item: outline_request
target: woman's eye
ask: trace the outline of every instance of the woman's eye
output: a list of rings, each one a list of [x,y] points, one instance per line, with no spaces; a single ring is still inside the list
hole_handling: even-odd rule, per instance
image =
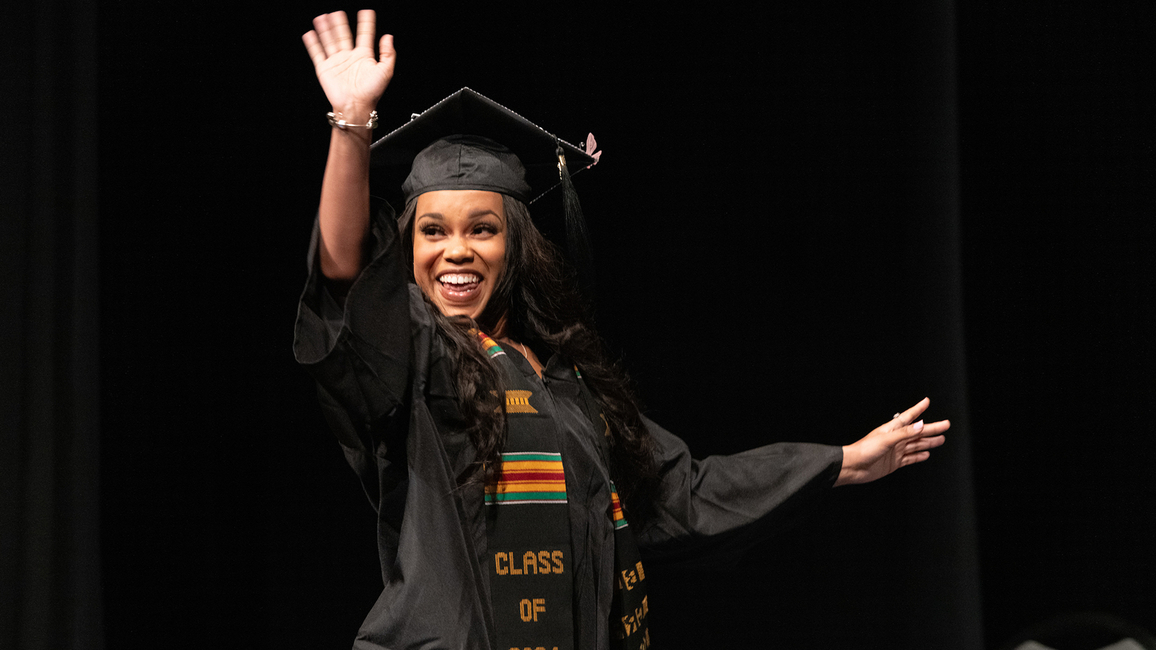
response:
[[[436,226],[425,226],[421,228],[421,233],[426,236],[429,237],[437,236],[441,233],[441,229]]]
[[[475,227],[475,234],[496,234],[497,230],[493,225],[489,224],[480,224]]]

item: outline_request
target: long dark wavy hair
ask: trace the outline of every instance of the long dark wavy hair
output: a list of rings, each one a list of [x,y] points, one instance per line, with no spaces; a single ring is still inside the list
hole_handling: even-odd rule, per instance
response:
[[[574,288],[574,279],[556,246],[544,238],[531,219],[527,206],[518,200],[503,194],[506,229],[505,269],[478,321],[465,317],[446,317],[426,299],[440,335],[447,345],[456,373],[455,381],[459,408],[467,425],[466,432],[477,453],[475,463],[458,481],[494,480],[506,434],[505,405],[500,374],[469,330],[475,327],[490,333],[504,315],[507,336],[533,349],[541,357],[559,353],[577,366],[609,425],[610,471],[626,509],[645,510],[656,474],[653,439],[641,419],[639,407],[623,368],[611,360],[600,337],[591,326],[586,304]],[[411,271],[413,232],[416,200],[409,201],[398,222]]]

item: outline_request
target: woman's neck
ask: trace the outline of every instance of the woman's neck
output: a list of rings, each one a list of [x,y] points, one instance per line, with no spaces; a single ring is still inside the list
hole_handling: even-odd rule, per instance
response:
[[[495,340],[502,340],[507,339],[508,335],[507,319],[505,313],[488,329],[487,333]]]
[[[533,350],[528,345],[516,341],[507,337],[495,337],[496,340],[507,349],[515,349],[528,361],[537,375],[541,378],[543,371],[543,365],[539,360]]]

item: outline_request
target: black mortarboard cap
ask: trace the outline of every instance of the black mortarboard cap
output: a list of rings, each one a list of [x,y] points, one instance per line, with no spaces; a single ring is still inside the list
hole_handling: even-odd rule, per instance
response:
[[[463,88],[421,113],[413,116],[410,121],[373,143],[371,158],[374,192],[399,207],[423,192],[444,189],[482,189],[510,195],[528,204],[560,185],[566,224],[567,247],[586,283],[593,277],[589,274],[590,256],[582,214],[569,176],[595,164],[599,156],[562,140],[509,109],[467,88]]]
[[[479,189],[511,195],[525,203],[530,203],[531,189],[525,179],[525,170],[518,157],[507,148],[494,140],[474,135],[452,135],[437,140],[421,151],[413,161],[410,172],[401,187],[406,202],[425,192],[450,189]]]
[[[412,196],[401,194],[402,185],[408,176],[419,153],[440,139],[452,136],[475,136],[495,141],[514,154],[524,168],[528,191],[504,191],[528,204],[560,184],[558,148],[562,150],[570,175],[595,164],[597,159],[580,148],[562,140],[509,109],[468,88],[463,88],[419,114],[414,114],[410,121],[373,143],[371,147],[375,192],[383,194],[386,199],[408,201]]]

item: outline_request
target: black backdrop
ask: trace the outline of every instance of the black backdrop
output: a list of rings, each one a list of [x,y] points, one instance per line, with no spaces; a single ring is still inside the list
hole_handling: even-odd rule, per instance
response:
[[[1070,610],[1106,609],[1156,629],[1151,482],[1152,267],[1151,6],[1137,2],[1090,8],[1069,2],[1038,11],[981,3],[824,3],[766,8],[546,9],[503,15],[492,8],[378,7],[380,25],[397,35],[398,73],[378,111],[389,127],[466,84],[576,142],[593,130],[605,152],[602,164],[576,178],[599,259],[599,326],[635,377],[651,417],[679,432],[698,454],[725,453],[781,439],[846,444],[928,393],[933,415],[955,421],[948,444],[928,463],[871,486],[837,490],[797,525],[741,557],[702,567],[655,567],[652,628],[659,647],[977,648],[996,644],[1043,617]],[[100,561],[103,589],[74,592],[102,604],[107,647],[339,647],[348,644],[378,589],[372,515],[319,416],[309,380],[291,361],[291,327],[328,136],[325,103],[298,37],[322,6],[238,7],[124,2],[99,8],[96,25],[99,98]],[[36,289],[17,276],[4,279],[26,306]],[[11,624],[15,647],[35,647],[28,625]],[[27,339],[44,317],[26,309],[17,332]],[[34,611],[9,590],[11,620]],[[14,454],[26,474],[38,459]],[[40,498],[25,480],[26,504]],[[71,645],[99,647],[93,635]]]

